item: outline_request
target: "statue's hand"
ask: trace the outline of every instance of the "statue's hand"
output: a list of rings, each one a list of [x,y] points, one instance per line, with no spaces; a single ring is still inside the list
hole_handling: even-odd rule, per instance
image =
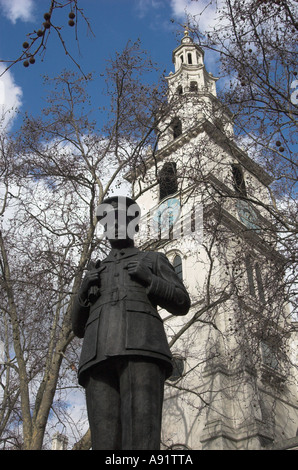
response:
[[[150,285],[152,280],[152,274],[150,270],[146,265],[139,261],[130,261],[127,265],[126,267],[130,276],[136,280],[141,284],[146,287]]]
[[[99,286],[100,280],[100,270],[88,270],[83,280],[79,293],[80,296],[83,301],[87,299],[88,297],[88,292],[90,288],[91,287],[95,285]]]

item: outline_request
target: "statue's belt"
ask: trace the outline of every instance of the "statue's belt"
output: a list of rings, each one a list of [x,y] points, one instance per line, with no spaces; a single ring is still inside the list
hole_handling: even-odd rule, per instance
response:
[[[142,287],[117,287],[117,288],[106,290],[99,290],[99,297],[96,302],[96,307],[109,303],[115,304],[119,301],[126,300],[139,301],[148,303],[149,301],[147,296],[146,289]]]

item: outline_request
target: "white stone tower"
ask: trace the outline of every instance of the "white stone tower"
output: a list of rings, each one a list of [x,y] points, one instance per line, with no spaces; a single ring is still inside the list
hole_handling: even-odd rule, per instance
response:
[[[168,109],[158,116],[158,152],[148,156],[144,167],[129,177],[143,214],[138,242],[145,249],[158,249],[166,254],[187,287],[192,300],[192,308],[186,317],[174,317],[161,310],[176,365],[175,371],[166,388],[164,407],[164,422],[162,440],[164,448],[217,449],[261,449],[271,447],[281,440],[295,437],[298,421],[297,399],[288,378],[293,376],[285,358],[287,344],[283,341],[288,333],[288,325],[285,319],[280,285],[282,260],[275,248],[276,240],[271,221],[260,203],[270,204],[269,186],[272,181],[271,177],[237,145],[234,139],[231,113],[221,105],[216,95],[216,78],[205,70],[204,53],[185,30],[181,43],[173,52],[175,72],[168,75]]]
[[[57,432],[53,435],[52,440],[52,450],[67,450],[68,440],[67,436],[58,432]]]

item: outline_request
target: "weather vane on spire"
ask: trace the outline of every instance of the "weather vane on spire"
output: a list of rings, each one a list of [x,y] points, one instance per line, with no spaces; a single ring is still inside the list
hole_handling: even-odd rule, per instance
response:
[[[184,24],[183,26],[184,28],[184,32],[185,36],[188,36],[189,34],[189,22],[188,24]]]
[[[191,43],[192,41],[192,39],[190,35],[191,28],[189,22],[186,24],[181,25],[184,29],[184,35],[182,39],[182,43]]]

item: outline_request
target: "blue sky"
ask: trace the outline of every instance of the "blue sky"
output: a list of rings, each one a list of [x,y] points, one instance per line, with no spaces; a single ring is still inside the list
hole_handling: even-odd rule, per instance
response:
[[[106,59],[124,48],[128,40],[134,41],[140,38],[142,48],[149,52],[153,60],[159,64],[161,71],[166,70],[167,75],[173,68],[171,57],[172,51],[179,43],[183,33],[177,35],[178,24],[185,22],[185,8],[194,13],[202,8],[204,2],[193,2],[189,0],[80,0],[79,4],[83,7],[85,15],[90,21],[94,36],[88,32],[85,22],[80,18],[78,23],[79,49],[75,36],[75,29],[68,26],[69,7],[54,12],[53,21],[63,28],[61,31],[69,51],[80,64],[85,73],[94,72],[95,79],[90,90],[94,107],[101,105],[103,82],[101,76],[106,66]],[[6,109],[16,105],[22,113],[26,111],[37,114],[44,105],[45,89],[43,83],[43,75],[56,76],[64,69],[76,70],[75,65],[66,55],[53,30],[48,42],[44,60],[38,57],[35,64],[25,68],[21,62],[15,65],[0,78],[0,105]],[[28,34],[38,29],[44,21],[43,15],[49,8],[50,0],[0,0],[0,58],[5,60],[17,58],[23,50],[22,45]],[[20,124],[21,118],[9,120],[9,128],[14,129]],[[212,69],[212,60],[209,70],[216,75],[216,70]],[[0,63],[0,74],[4,65]]]

